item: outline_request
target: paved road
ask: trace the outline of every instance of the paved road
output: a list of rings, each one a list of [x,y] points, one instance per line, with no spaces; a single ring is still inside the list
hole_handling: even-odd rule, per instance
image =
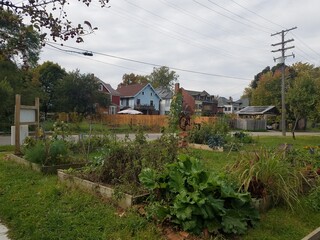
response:
[[[11,136],[5,135],[0,135],[0,145],[10,145],[11,143]],[[160,138],[162,134],[160,133],[148,133],[146,134],[147,140],[154,140]],[[117,139],[121,140],[125,139],[126,135],[127,134],[117,134],[116,133]],[[79,135],[73,135],[72,137],[76,142],[79,138]],[[128,134],[128,136],[130,139],[134,139],[135,138],[135,134]]]
[[[282,136],[282,132],[276,131],[267,131],[265,132],[251,132],[249,133],[253,136]],[[11,137],[7,135],[0,135],[0,145],[10,145],[11,141]],[[320,136],[320,132],[296,132],[295,135],[298,136]],[[160,136],[163,134],[159,133],[148,133],[147,135],[146,133],[147,140],[154,140],[160,138]],[[122,140],[125,138],[126,134],[116,134],[117,138],[117,139]],[[134,139],[135,138],[135,134],[130,134],[128,135],[130,139]],[[77,140],[79,137],[79,135],[73,135],[73,139]],[[288,137],[292,137],[292,136],[291,132],[287,132],[286,135]]]

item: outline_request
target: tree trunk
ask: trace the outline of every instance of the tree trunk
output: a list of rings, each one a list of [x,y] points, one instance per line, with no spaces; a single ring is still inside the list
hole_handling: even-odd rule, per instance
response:
[[[295,130],[297,126],[298,122],[300,118],[296,118],[295,121],[294,125],[292,129],[292,136],[294,140],[296,139],[295,136]]]

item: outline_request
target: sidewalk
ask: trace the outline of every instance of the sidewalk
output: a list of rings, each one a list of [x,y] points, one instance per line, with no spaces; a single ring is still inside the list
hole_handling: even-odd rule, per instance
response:
[[[0,221],[0,240],[9,240],[9,239],[7,235],[8,230],[6,226],[4,226]]]

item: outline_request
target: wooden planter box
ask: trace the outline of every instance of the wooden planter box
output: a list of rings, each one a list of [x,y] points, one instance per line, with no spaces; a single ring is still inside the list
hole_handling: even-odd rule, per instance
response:
[[[62,169],[77,168],[82,167],[86,164],[84,163],[74,163],[57,165],[49,166],[44,166],[39,164],[33,163],[25,159],[13,154],[8,154],[6,158],[8,161],[14,162],[18,164],[26,166],[35,171],[40,172],[47,174],[57,174],[58,169]]]
[[[208,145],[200,144],[190,143],[187,145],[191,148],[199,149],[203,150],[214,151],[219,152],[223,152],[223,147],[214,148],[210,148]]]
[[[58,170],[58,179],[62,182],[66,183],[68,186],[77,188],[103,197],[109,199],[113,198],[113,193],[114,195],[115,190],[110,187],[97,183],[89,181],[89,180],[82,179],[66,173],[62,170]],[[142,202],[146,199],[149,194],[144,194],[135,196],[128,194],[124,193],[122,198],[120,199],[115,199],[117,203],[120,207],[125,209],[130,207],[135,204],[141,203]]]
[[[316,229],[312,232],[303,238],[302,240],[319,240],[320,238],[320,227]]]

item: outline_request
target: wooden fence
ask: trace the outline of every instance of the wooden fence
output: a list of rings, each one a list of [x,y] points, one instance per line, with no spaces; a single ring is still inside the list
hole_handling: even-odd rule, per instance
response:
[[[253,131],[266,130],[266,120],[264,119],[259,120],[257,119],[235,119],[233,123],[235,129],[240,129],[244,130]]]
[[[165,115],[103,115],[102,118],[102,122],[107,125],[115,127],[123,125],[138,126],[138,125],[150,127],[168,127],[169,121],[169,117]],[[192,118],[191,123],[199,124],[204,123],[213,123],[215,122],[217,118],[213,117],[194,117],[196,118]]]
[[[124,125],[137,126],[158,127],[167,127],[168,125],[168,117],[164,115],[103,115],[102,118],[102,122],[107,125],[115,127]]]

